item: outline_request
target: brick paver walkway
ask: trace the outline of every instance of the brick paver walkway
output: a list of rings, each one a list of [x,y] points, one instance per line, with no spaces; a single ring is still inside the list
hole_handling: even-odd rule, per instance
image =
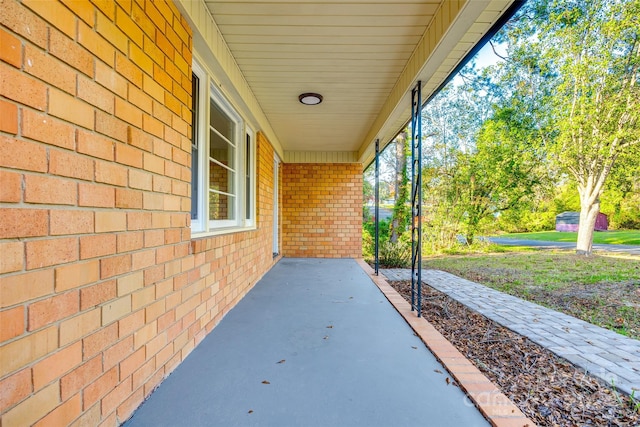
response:
[[[506,294],[446,272],[435,270],[422,270],[422,281],[448,295],[457,301],[508,328],[528,338],[609,384],[613,383],[618,390],[630,395],[635,391],[635,396],[640,395],[640,341],[632,339],[573,317]],[[390,281],[411,280],[411,271],[407,269],[385,269],[379,271]]]

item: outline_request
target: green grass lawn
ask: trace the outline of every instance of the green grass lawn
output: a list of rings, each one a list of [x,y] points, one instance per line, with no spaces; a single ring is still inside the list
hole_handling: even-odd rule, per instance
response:
[[[640,245],[640,230],[615,230],[617,231],[594,232],[593,242],[603,244],[613,244],[636,245]],[[515,233],[501,235],[496,237],[545,241],[568,242],[577,242],[577,232],[568,232],[546,231],[545,232]]]
[[[539,251],[535,252],[450,256],[442,256],[424,259],[423,263],[426,268],[443,270],[518,297],[529,300],[579,318],[591,323],[608,328],[637,339],[640,337],[640,257],[630,256],[625,258],[609,256],[596,256],[587,257],[575,255],[570,251]]]

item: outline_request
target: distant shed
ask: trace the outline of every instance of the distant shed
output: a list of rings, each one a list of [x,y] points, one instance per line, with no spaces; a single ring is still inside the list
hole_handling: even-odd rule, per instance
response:
[[[556,231],[566,231],[577,232],[579,227],[579,219],[580,215],[579,212],[564,212],[557,215],[556,218]],[[595,224],[594,229],[596,231],[604,231],[608,230],[608,220],[607,215],[602,213],[598,213]]]

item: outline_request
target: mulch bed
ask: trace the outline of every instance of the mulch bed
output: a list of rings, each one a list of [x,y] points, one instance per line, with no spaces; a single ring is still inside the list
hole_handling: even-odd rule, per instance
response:
[[[492,381],[531,419],[541,426],[640,426],[640,412],[632,407],[629,397],[620,394],[553,353],[522,336],[488,319],[429,286],[423,286],[422,315],[462,353]],[[389,282],[405,299],[410,300],[411,281]]]

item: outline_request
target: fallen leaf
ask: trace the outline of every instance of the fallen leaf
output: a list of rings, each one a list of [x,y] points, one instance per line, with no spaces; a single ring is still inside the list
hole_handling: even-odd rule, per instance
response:
[[[277,364],[281,364],[285,362],[285,359],[283,359],[279,361],[278,360]]]
[[[262,384],[270,384],[270,382],[266,380],[262,381]]]

